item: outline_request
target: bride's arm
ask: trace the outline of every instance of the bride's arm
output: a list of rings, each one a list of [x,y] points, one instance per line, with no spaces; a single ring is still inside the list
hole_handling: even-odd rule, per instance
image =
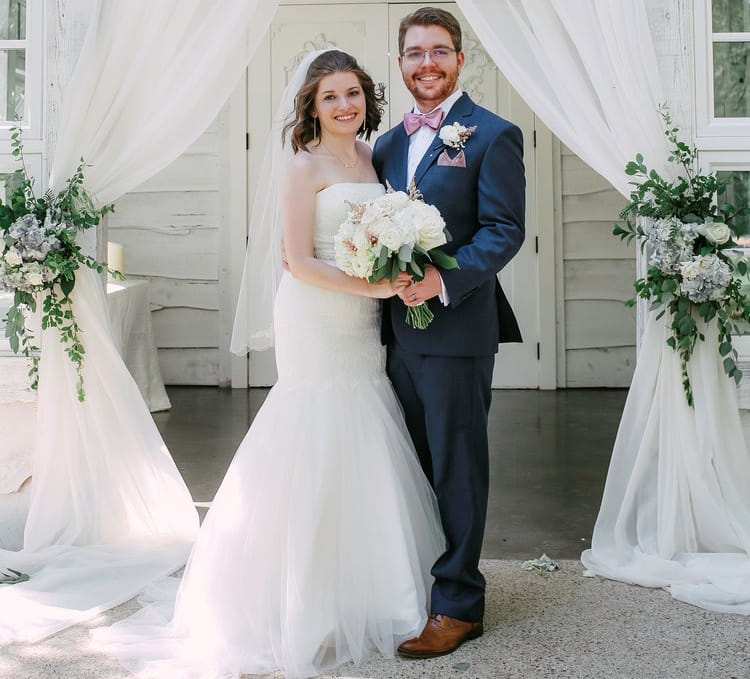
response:
[[[289,163],[281,195],[281,215],[285,253],[289,272],[297,279],[316,286],[368,297],[381,298],[388,298],[396,294],[400,282],[394,285],[388,281],[371,284],[362,279],[349,276],[341,270],[314,257],[314,231],[316,194],[319,188],[313,163],[303,153],[298,153]]]

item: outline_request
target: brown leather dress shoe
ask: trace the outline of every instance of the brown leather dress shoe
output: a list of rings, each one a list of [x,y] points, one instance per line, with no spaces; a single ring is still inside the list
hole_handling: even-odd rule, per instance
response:
[[[483,623],[462,621],[448,616],[432,613],[429,618],[425,627],[419,637],[405,641],[398,648],[398,653],[403,656],[413,658],[429,658],[449,654],[456,650],[463,642],[477,638],[483,634]]]

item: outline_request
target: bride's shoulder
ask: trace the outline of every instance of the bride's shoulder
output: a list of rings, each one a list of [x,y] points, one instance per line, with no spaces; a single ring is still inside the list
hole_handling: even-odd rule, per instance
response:
[[[369,160],[372,158],[372,147],[366,142],[361,140],[357,140],[356,142],[358,153],[366,159]]]
[[[318,189],[316,187],[319,182],[319,175],[317,163],[313,155],[304,150],[300,150],[289,159],[286,166],[285,177],[286,183],[288,187],[293,187],[297,190],[309,187],[313,193]]]

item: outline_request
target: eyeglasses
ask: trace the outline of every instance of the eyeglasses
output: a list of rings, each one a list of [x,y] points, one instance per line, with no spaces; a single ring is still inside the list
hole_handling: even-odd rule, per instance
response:
[[[409,49],[402,53],[402,57],[408,64],[420,64],[424,61],[425,55],[429,54],[430,58],[433,62],[442,62],[448,59],[452,53],[458,52],[454,49],[441,47],[429,50],[415,49]]]

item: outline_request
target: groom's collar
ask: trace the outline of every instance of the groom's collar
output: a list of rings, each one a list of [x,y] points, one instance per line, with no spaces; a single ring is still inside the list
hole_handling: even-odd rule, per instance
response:
[[[458,87],[456,90],[431,111],[425,112],[425,114],[428,114],[435,110],[440,109],[444,110],[444,118],[447,117],[452,107],[463,95],[463,91]],[[416,114],[422,114],[415,101],[412,112]]]

